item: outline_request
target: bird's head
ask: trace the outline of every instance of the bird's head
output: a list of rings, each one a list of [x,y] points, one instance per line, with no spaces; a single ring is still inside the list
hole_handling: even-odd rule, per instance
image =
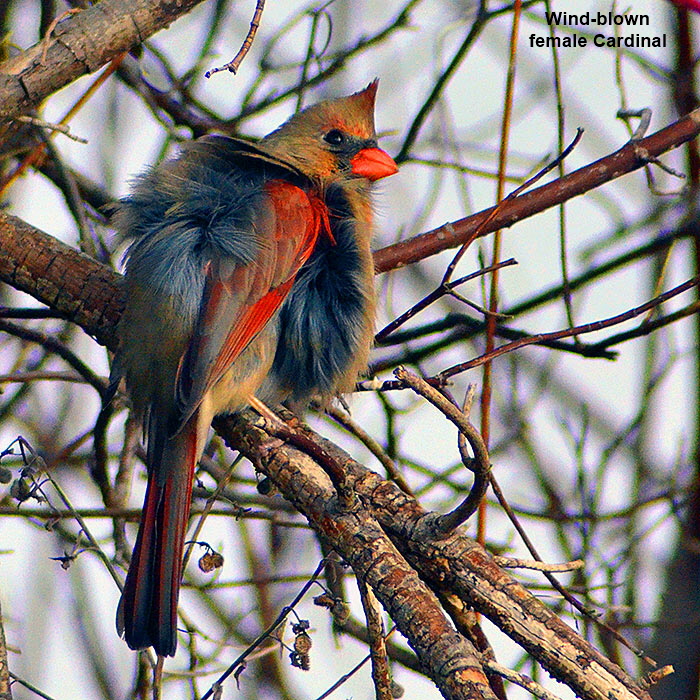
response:
[[[281,126],[262,140],[260,147],[272,155],[294,166],[305,175],[325,187],[341,180],[355,180],[362,179],[373,181],[396,173],[398,169],[392,158],[378,146],[374,123],[374,107],[378,81],[374,80],[366,89],[346,97],[320,102],[297,113]]]

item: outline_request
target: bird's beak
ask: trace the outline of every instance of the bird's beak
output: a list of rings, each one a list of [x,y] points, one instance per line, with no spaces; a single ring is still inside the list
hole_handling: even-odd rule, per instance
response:
[[[361,149],[351,160],[351,172],[356,175],[375,181],[394,174],[398,172],[398,167],[392,158],[383,150],[377,147]]]

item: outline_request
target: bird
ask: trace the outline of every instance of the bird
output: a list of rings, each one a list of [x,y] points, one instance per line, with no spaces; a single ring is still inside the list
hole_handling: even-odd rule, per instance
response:
[[[117,329],[119,345],[113,366],[113,384],[123,380],[135,414],[143,423],[146,446],[147,487],[138,532],[117,613],[117,630],[132,650],[152,647],[159,656],[174,656],[177,648],[177,609],[194,474],[214,415],[234,413],[254,403],[307,402],[313,396],[328,397],[352,390],[359,373],[366,368],[373,336],[375,300],[370,242],[372,231],[371,183],[398,172],[396,162],[377,145],[374,111],[378,81],[347,97],[321,101],[302,110],[258,142],[213,133],[185,144],[178,155],[136,177],[130,193],[118,203],[113,219],[116,230],[129,244],[125,257],[125,308]]]

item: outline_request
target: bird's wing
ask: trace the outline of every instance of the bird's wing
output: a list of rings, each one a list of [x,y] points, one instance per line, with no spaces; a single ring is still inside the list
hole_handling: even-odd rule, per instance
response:
[[[184,426],[199,405],[207,391],[219,380],[241,353],[266,325],[289,293],[297,273],[312,253],[319,235],[329,227],[327,210],[321,200],[282,180],[272,180],[265,185],[265,193],[254,227],[256,235],[262,243],[260,253],[254,261],[246,265],[232,264],[224,258],[211,259],[206,266],[206,281],[195,331],[182,358],[178,372],[176,395],[179,410],[171,430],[174,435]]]
[[[263,143],[248,140],[219,134],[209,134],[189,143],[187,149],[192,152],[202,152],[211,164],[211,159],[242,159],[258,163],[263,162],[298,176],[304,176],[296,166],[277,155],[273,155],[267,152]]]

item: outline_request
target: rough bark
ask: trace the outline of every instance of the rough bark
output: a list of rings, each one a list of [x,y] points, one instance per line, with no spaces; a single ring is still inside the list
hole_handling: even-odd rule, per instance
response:
[[[100,343],[113,350],[116,344],[115,328],[124,306],[121,288],[122,276],[90,257],[72,248],[16,217],[0,212],[0,279],[17,289],[27,293],[51,308],[64,314],[67,318],[80,326]]]
[[[251,412],[241,417],[216,420],[217,432],[252,459],[319,532],[354,569],[361,560],[361,572],[444,693],[442,665],[429,665],[433,658],[420,657],[426,632],[435,645],[440,637],[447,641],[437,658],[466,672],[471,681],[474,670],[456,632],[443,631],[430,605],[418,603],[418,591],[425,581],[433,591],[450,591],[486,617],[527,651],[556,678],[570,686],[580,697],[593,700],[651,700],[647,692],[631,677],[594,648],[495,563],[489,554],[460,530],[443,540],[435,537],[434,515],[425,511],[415,499],[355,461],[339,448],[306,429],[304,433],[344,468],[348,485],[358,495],[359,505],[350,513],[340,508],[330,481],[307,455],[268,436],[256,426]],[[386,540],[391,540],[399,556],[388,556]],[[419,617],[417,629],[411,625]]]
[[[202,0],[104,0],[59,22],[49,36],[32,47],[0,65],[0,123],[27,112],[47,97],[84,74],[93,72],[121,53],[128,51],[187,12]]]

